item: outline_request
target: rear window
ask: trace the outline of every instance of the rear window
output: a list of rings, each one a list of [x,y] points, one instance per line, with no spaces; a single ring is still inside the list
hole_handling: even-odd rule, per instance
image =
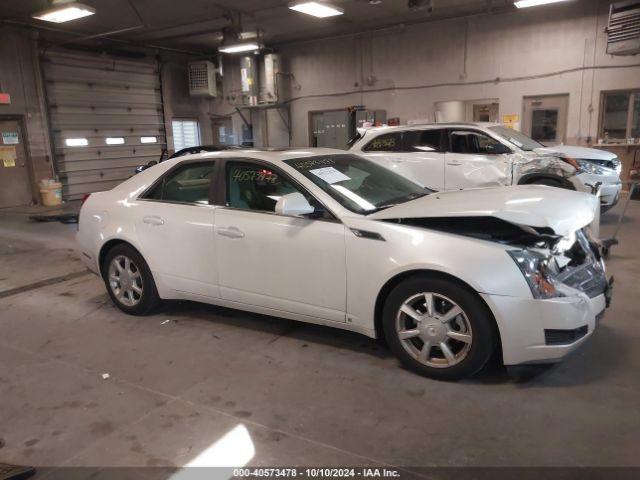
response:
[[[442,134],[443,130],[437,129],[429,129],[427,130],[415,130],[405,131],[403,135],[403,151],[408,152],[443,152],[442,143]]]
[[[402,134],[399,132],[389,133],[380,135],[371,140],[363,149],[363,151],[370,152],[398,152],[402,150]]]

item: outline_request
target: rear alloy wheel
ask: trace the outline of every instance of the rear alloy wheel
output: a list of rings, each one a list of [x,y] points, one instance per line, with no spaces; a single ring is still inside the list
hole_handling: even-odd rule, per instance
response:
[[[144,285],[143,287],[141,272],[135,263],[128,257],[124,255],[118,255],[111,260],[108,274],[109,286],[118,301],[124,305],[129,307],[133,307],[139,303],[142,298]]]
[[[140,254],[132,246],[125,244],[118,244],[109,251],[105,259],[103,269],[105,285],[111,298],[118,308],[129,314],[138,315],[143,315],[151,311],[160,301],[153,278],[148,266]]]
[[[404,365],[420,374],[434,378],[452,380],[471,376],[482,369],[494,352],[497,342],[492,315],[476,293],[452,281],[424,276],[416,276],[401,283],[392,290],[384,305],[383,322],[385,336],[390,347]]]

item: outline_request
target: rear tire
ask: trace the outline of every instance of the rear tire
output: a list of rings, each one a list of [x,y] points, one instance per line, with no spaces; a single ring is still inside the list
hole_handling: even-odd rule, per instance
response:
[[[136,249],[129,245],[123,243],[115,246],[107,252],[102,268],[103,279],[109,295],[116,306],[125,313],[133,315],[146,315],[159,305],[160,300],[152,274],[145,260]]]
[[[488,308],[476,293],[453,281],[419,274],[402,282],[391,291],[385,302],[383,312],[383,330],[389,347],[405,367],[427,377],[444,380],[457,380],[472,376],[483,368],[492,356],[497,346],[497,336],[494,319]]]

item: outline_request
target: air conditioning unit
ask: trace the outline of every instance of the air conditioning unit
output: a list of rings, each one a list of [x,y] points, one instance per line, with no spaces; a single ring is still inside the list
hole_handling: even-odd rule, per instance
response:
[[[216,97],[217,95],[216,76],[216,69],[214,64],[209,61],[197,61],[188,63],[189,87],[189,92],[191,96],[201,96]]]
[[[609,20],[606,31],[608,35],[607,44],[607,53],[613,55],[634,55],[640,53],[640,0],[629,0],[625,1],[615,2],[610,5]]]

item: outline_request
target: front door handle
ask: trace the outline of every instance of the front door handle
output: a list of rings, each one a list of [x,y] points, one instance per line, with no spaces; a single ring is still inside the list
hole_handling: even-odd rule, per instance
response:
[[[245,234],[240,230],[236,227],[230,226],[232,227],[222,227],[217,229],[217,231],[218,235],[219,235],[234,239],[244,238]]]
[[[451,161],[447,162],[448,165],[453,166],[458,166],[462,165],[462,162],[456,161]]]
[[[161,218],[157,216],[146,216],[143,218],[143,222],[147,224],[155,226],[159,226],[164,225],[164,220]]]

